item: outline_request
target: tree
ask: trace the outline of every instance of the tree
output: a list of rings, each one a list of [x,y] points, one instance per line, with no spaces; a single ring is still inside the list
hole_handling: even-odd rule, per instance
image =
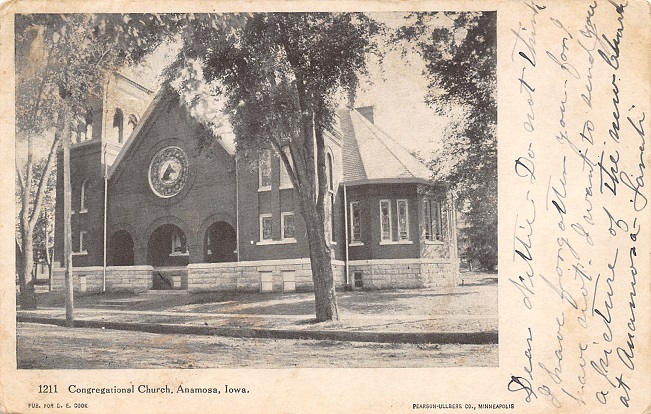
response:
[[[325,204],[327,189],[324,134],[332,129],[337,97],[343,91],[353,100],[359,75],[366,71],[366,54],[376,51],[372,39],[381,27],[365,15],[352,13],[263,13],[259,14],[207,15],[187,16],[188,28],[179,57],[167,72],[169,78],[186,76],[179,88],[195,88],[196,78],[186,75],[193,70],[193,63],[199,62],[204,78],[225,101],[225,110],[233,127],[239,157],[256,154],[263,148],[274,148],[286,169],[294,187],[302,217],[306,224],[315,296],[316,318],[318,322],[339,318],[331,264],[332,254],[330,243],[326,240],[325,217]]]
[[[496,134],[497,107],[496,100],[496,12],[446,13],[412,13],[407,18],[407,23],[394,34],[394,42],[413,41],[425,61],[430,90],[424,100],[440,114],[453,114],[457,111],[456,121],[444,133],[442,151],[435,155],[429,165],[435,171],[437,178],[451,182],[457,194],[458,208],[462,212],[465,225],[461,230],[461,245],[466,247],[462,255],[479,262],[482,267],[492,270],[497,266],[497,157]]]
[[[132,62],[138,61],[161,42],[166,32],[159,29],[173,22],[173,14],[165,21],[154,15],[36,14],[22,14],[15,17],[16,85],[16,129],[17,143],[25,146],[25,157],[16,156],[16,179],[19,197],[18,237],[21,243],[21,265],[17,266],[20,289],[20,308],[32,308],[36,306],[31,278],[33,266],[33,237],[47,188],[47,180],[54,164],[57,149],[62,141],[69,143],[76,125],[83,121],[88,110],[87,104],[89,95],[100,94],[107,73]],[[45,162],[44,170],[39,179],[34,178],[34,166],[38,161],[38,149],[49,144],[49,150],[44,154]],[[71,270],[71,255],[67,254],[66,266],[68,278]],[[66,234],[66,244],[71,245],[71,234]]]
[[[48,267],[48,277],[51,276],[52,264],[52,253],[54,242],[54,219],[56,178],[55,174],[50,173],[47,178],[44,198],[40,213],[34,228],[33,237],[33,248],[35,256],[34,263],[40,263]],[[33,176],[35,182],[40,182],[45,171],[45,158],[34,165]],[[32,186],[32,200],[35,196],[36,187]],[[20,234],[18,227],[17,228],[17,234]],[[16,197],[20,197],[19,193]]]

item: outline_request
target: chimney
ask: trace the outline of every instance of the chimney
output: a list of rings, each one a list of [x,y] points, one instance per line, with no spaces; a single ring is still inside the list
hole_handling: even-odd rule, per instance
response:
[[[355,109],[368,120],[372,123],[374,123],[374,116],[373,111],[374,113],[374,107],[372,106],[363,106],[365,107],[361,107],[355,108]]]

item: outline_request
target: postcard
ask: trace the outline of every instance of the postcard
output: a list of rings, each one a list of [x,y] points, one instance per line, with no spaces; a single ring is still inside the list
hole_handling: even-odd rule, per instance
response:
[[[15,198],[2,204],[0,411],[10,413],[321,413],[492,412],[535,413],[648,413],[651,408],[651,283],[651,222],[647,165],[651,110],[650,7],[647,1],[325,1],[24,2],[5,2],[1,7],[2,87],[2,187]]]

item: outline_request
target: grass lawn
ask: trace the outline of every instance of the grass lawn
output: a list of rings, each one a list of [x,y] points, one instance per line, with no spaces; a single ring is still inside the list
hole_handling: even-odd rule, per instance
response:
[[[341,321],[319,324],[318,329],[349,329],[379,331],[484,331],[497,329],[497,274],[469,273],[461,273],[462,285],[452,287],[421,289],[338,291],[338,299]],[[75,306],[79,313],[88,310],[115,311],[119,320],[128,321],[171,323],[194,323],[199,318],[207,324],[216,326],[263,327],[279,329],[314,329],[314,297],[312,292],[283,293],[279,292],[262,293],[256,292],[205,292],[185,294],[143,294],[115,293],[75,295]],[[65,302],[63,292],[49,292],[38,295],[38,306],[64,308]]]

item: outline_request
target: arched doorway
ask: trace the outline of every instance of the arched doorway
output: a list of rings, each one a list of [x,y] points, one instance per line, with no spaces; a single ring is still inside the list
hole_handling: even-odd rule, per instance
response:
[[[130,266],[134,265],[134,243],[130,234],[124,230],[120,230],[112,235],[109,242],[109,253],[108,257],[109,265],[114,266]]]
[[[223,262],[232,262],[237,260],[236,252],[237,244],[237,236],[235,231],[231,225],[221,220],[210,225],[206,231],[204,239],[204,262],[212,263]]]
[[[151,234],[148,244],[148,263],[154,267],[163,266],[186,266],[188,263],[187,239],[184,233],[178,226],[171,224],[165,224],[160,226]]]
[[[154,267],[153,278],[153,289],[170,289],[187,288],[187,269],[185,269],[189,261],[189,254],[187,248],[187,239],[185,234],[178,226],[171,224],[164,224],[155,229],[149,238],[148,245],[148,263]]]

